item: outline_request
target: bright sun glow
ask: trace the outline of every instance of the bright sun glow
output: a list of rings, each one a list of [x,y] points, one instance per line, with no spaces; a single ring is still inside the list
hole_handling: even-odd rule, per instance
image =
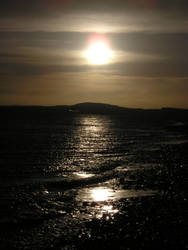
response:
[[[103,39],[102,39],[99,38],[91,40],[91,41],[87,50],[86,51],[85,55],[89,62],[89,63],[94,64],[104,64],[109,63],[111,58],[112,58],[112,51],[108,46],[107,42]]]

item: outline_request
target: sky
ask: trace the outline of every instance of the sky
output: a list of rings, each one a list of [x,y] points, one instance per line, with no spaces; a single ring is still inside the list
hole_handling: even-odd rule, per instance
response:
[[[43,105],[47,106],[58,105],[70,105],[83,102],[97,102],[118,105],[123,107],[152,108],[171,107],[188,108],[188,0],[90,0],[35,0],[31,1],[17,0],[2,0],[0,4],[0,105]],[[96,33],[105,38],[109,48],[112,52],[112,56],[106,64],[91,64],[86,56],[90,38]]]

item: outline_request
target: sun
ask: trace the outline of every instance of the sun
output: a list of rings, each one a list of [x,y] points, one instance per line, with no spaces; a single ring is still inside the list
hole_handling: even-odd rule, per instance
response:
[[[86,52],[86,56],[88,60],[91,64],[104,64],[109,63],[110,59],[112,56],[112,52],[105,43],[101,41],[96,41],[98,42],[95,42],[89,46]]]
[[[109,47],[107,42],[102,36],[96,35],[98,36],[94,35],[96,36],[90,38],[89,41],[89,45],[86,51],[85,50],[85,55],[89,63],[92,64],[96,65],[105,64],[109,63],[112,57],[112,51]]]

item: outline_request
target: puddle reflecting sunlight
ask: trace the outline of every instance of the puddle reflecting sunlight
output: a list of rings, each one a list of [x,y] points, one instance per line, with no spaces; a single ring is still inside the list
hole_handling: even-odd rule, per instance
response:
[[[118,200],[122,198],[138,197],[145,196],[152,196],[156,194],[156,192],[152,190],[137,190],[133,189],[125,190],[124,189],[114,190],[110,188],[103,186],[105,187],[98,187],[86,188],[82,189],[79,191],[77,196],[76,199],[81,201],[92,202],[102,203],[110,201],[113,202]]]
[[[105,216],[105,219],[108,220],[109,218],[113,218],[113,214],[114,215],[119,212],[119,210],[115,208],[111,205],[105,205],[103,206],[98,206],[96,209],[96,218],[100,218],[99,219]]]
[[[114,196],[114,194],[112,193],[114,193],[112,189],[104,188],[98,187],[100,188],[95,188],[90,190],[91,197],[92,197],[94,201],[103,201],[112,200]]]
[[[82,178],[88,178],[94,176],[94,174],[91,174],[83,172],[79,172],[74,174],[77,175],[75,176]]]
[[[97,187],[85,188],[81,189],[78,193],[76,199],[77,200],[82,202],[81,205],[84,212],[82,215],[86,218],[92,218],[90,217],[100,218],[98,219],[103,218],[107,220],[114,217],[115,214],[119,212],[119,211],[115,205],[116,201],[117,201],[123,198],[129,198],[145,196],[151,196],[155,195],[156,192],[152,190],[126,190],[122,189],[116,190],[109,188],[105,186],[100,186],[102,187]],[[83,209],[83,205],[84,203],[84,207]]]

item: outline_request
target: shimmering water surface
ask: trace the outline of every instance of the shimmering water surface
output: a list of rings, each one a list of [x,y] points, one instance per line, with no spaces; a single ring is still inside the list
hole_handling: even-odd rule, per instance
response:
[[[92,238],[91,229],[87,223],[96,220],[113,222],[117,217],[126,211],[121,202],[140,197],[154,197],[159,191],[157,184],[146,182],[152,170],[159,174],[168,159],[169,151],[169,145],[173,147],[187,147],[187,138],[184,133],[171,131],[161,126],[142,126],[142,124],[127,124],[125,119],[121,117],[113,117],[106,115],[88,115],[72,114],[60,118],[45,120],[20,119],[2,123],[0,134],[1,156],[0,161],[1,209],[1,217],[0,221],[3,227],[13,227],[8,229],[8,233],[2,236],[2,248],[8,244],[7,249],[51,249],[77,249],[79,240],[84,237],[88,240]],[[186,159],[173,159],[178,166],[185,165]]]

